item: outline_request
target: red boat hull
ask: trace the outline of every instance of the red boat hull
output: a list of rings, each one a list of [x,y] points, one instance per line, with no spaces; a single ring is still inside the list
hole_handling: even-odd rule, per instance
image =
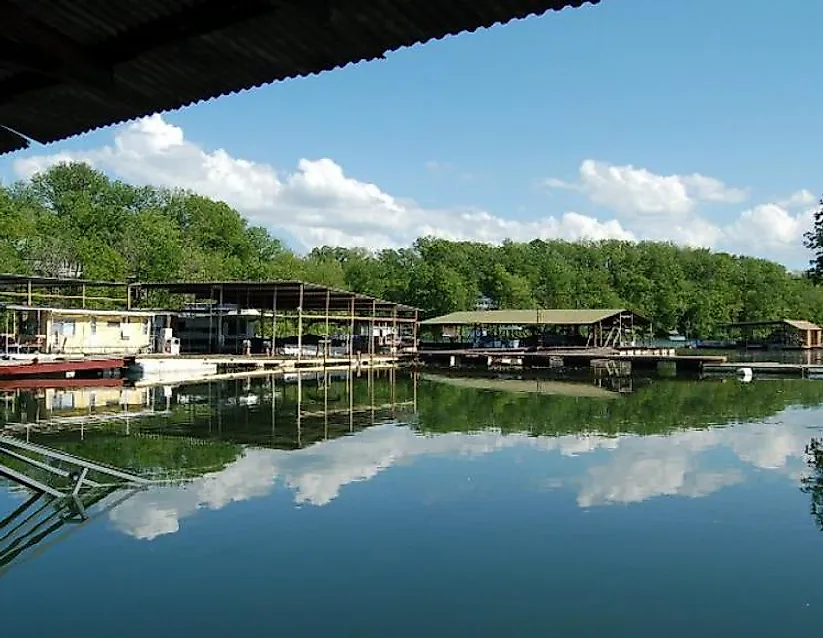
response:
[[[91,359],[39,361],[8,365],[0,365],[0,379],[41,378],[65,377],[79,374],[85,376],[96,373],[101,373],[112,370],[119,370],[125,367],[125,360],[121,358],[112,358],[110,359]]]

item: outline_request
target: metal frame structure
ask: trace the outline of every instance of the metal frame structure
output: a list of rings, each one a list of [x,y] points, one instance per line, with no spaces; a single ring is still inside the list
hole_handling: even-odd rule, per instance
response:
[[[108,281],[12,274],[0,274],[0,305],[5,301],[17,305],[35,306],[41,304],[44,300],[59,301],[68,308],[87,308],[89,302],[121,305],[129,307],[128,290],[129,286],[127,282]],[[112,294],[97,294],[96,289],[111,291],[122,290],[123,296],[119,297]]]
[[[373,358],[376,353],[374,334],[376,326],[380,324],[391,326],[393,335],[397,335],[402,326],[411,327],[411,341],[416,347],[420,310],[414,307],[354,292],[298,280],[189,282],[131,282],[101,281],[7,274],[0,274],[0,310],[27,308],[34,312],[48,300],[53,305],[64,304],[67,309],[95,309],[88,306],[108,305],[130,313],[140,310],[153,292],[162,292],[198,302],[208,302],[211,313],[218,315],[216,341],[222,343],[223,318],[220,309],[228,306],[259,311],[261,317],[272,321],[272,352],[275,348],[278,320],[287,319],[296,321],[298,358],[302,357],[304,326],[306,322],[325,322],[327,337],[332,324],[348,326],[349,343],[348,357],[356,356],[353,343],[358,324],[370,325],[368,355]],[[17,313],[6,313],[5,333],[17,334]],[[159,316],[171,317],[181,312],[144,308]],[[98,290],[122,291],[119,297],[116,293],[98,294]]]
[[[148,486],[169,481],[145,479],[118,468],[89,460],[15,437],[0,436],[0,474],[32,494],[0,521],[0,578],[12,567],[31,558],[64,539],[84,525],[106,514]],[[288,429],[278,428],[277,415],[278,399],[273,376],[268,391],[271,397],[271,416],[270,433],[262,440],[239,436],[244,442],[293,450],[351,433],[360,428],[402,419],[407,423],[415,423],[413,416],[417,410],[417,373],[413,374],[411,397],[398,399],[395,391],[396,370],[386,371],[392,388],[387,402],[376,401],[375,388],[379,373],[369,370],[366,374],[368,389],[367,400],[355,402],[354,386],[356,373],[347,370],[343,390],[333,384],[341,375],[326,372],[319,374],[296,373],[294,397],[289,401],[295,417]],[[185,434],[167,434],[162,436],[187,439],[194,444],[206,444],[213,437],[225,440],[239,438],[233,429],[224,430],[224,420],[236,425],[238,420],[222,413],[221,384],[217,385],[218,396],[212,396],[212,384],[207,384],[209,392],[201,397],[210,407],[215,397],[220,407],[215,411],[209,409],[207,420],[193,438]],[[125,436],[157,436],[147,432],[130,432],[127,422]],[[235,384],[235,406],[239,404],[242,383]],[[2,462],[4,458],[16,462],[17,470]]]
[[[129,284],[128,296],[132,304],[145,302],[152,291],[187,297],[195,303],[207,302],[217,310],[218,344],[222,341],[222,316],[220,308],[233,307],[241,310],[252,309],[271,319],[272,351],[276,348],[277,323],[279,319],[294,319],[297,324],[297,344],[298,358],[302,357],[304,326],[306,322],[325,322],[325,335],[329,337],[331,324],[347,326],[349,338],[348,355],[351,359],[356,355],[353,345],[357,324],[368,324],[370,328],[368,353],[371,358],[376,354],[374,333],[377,323],[391,325],[393,334],[397,336],[400,325],[411,326],[413,349],[417,342],[419,308],[384,300],[371,296],[298,280],[277,280],[273,281],[173,282],[145,282]]]
[[[397,397],[397,372],[395,368],[367,369],[360,373],[354,370],[311,372],[299,371],[278,377],[270,374],[262,397],[271,399],[271,423],[273,435],[277,425],[277,412],[284,407],[284,402],[294,406],[298,438],[303,443],[303,432],[308,429],[317,434],[319,421],[323,422],[324,438],[329,438],[330,424],[339,432],[341,421],[346,420],[349,432],[354,431],[355,420],[368,412],[371,416],[370,425],[403,415],[404,422],[413,422],[413,415],[416,411],[417,372],[411,373],[413,389],[410,397]],[[124,405],[122,410],[99,414],[95,412],[69,417],[38,409],[31,420],[6,420],[6,431],[17,441],[30,437],[64,436],[69,431],[74,431],[83,439],[105,429],[125,436],[146,435],[159,436],[150,429],[132,427],[141,417],[173,415],[178,408],[172,408],[173,389],[181,384],[163,385],[162,392],[151,392],[134,411]],[[180,410],[189,410],[184,432],[158,435],[176,438],[186,438],[203,444],[213,437],[242,445],[272,445],[273,441],[245,437],[232,430],[224,431],[224,424],[248,417],[247,413],[231,413],[228,405],[243,406],[243,387],[259,376],[238,374],[230,379],[233,390],[226,393],[222,378],[218,384],[208,380],[188,385],[195,393],[178,404]],[[387,401],[377,401],[375,394],[378,379],[389,380],[390,394]],[[354,384],[361,376],[367,382],[369,400],[355,400]],[[287,399],[278,399],[287,385],[293,395]],[[59,480],[68,482],[69,475],[60,467]],[[198,406],[210,406],[207,417],[200,414]],[[0,438],[0,460],[5,449]],[[11,459],[20,451],[12,447]],[[100,487],[85,480],[86,487]],[[83,392],[91,389],[81,387],[73,390]],[[57,488],[64,493],[71,490]],[[215,402],[220,408],[213,409]]]
[[[233,379],[234,394],[225,392],[223,385],[207,383],[198,401],[186,401],[193,411],[192,419],[187,425],[188,431],[203,441],[217,439],[233,443],[285,449],[297,449],[347,433],[353,433],[357,428],[372,426],[402,417],[405,424],[416,422],[418,374],[412,372],[412,391],[410,399],[398,400],[396,392],[397,370],[389,368],[382,371],[367,369],[364,373],[368,390],[368,401],[355,401],[354,383],[360,375],[352,370],[333,372],[297,372],[284,376],[279,388],[274,376],[269,377],[270,418],[271,426],[270,435],[257,437],[232,428],[229,424],[244,427],[243,419],[249,416],[245,410],[240,418],[224,409],[209,410],[207,416],[201,420],[194,416],[194,406],[199,403],[222,406],[225,399],[232,399],[235,405],[241,405],[241,384],[254,378],[239,376]],[[375,396],[376,382],[385,372],[390,384],[389,402],[378,403]],[[289,403],[289,409],[294,409],[294,419],[286,431],[278,421],[278,412],[285,403]],[[334,381],[345,380],[345,398],[330,396]],[[285,384],[295,391],[290,399],[278,398]]]
[[[9,436],[0,436],[0,475],[30,491],[31,496],[0,522],[0,577],[23,554],[62,529],[67,524],[85,523],[104,514],[149,485],[150,481],[122,470]],[[89,516],[87,510],[123,488],[127,488],[125,492],[101,511]],[[110,481],[103,483],[88,477],[91,472]],[[20,469],[14,469],[4,462],[16,461]]]
[[[87,478],[90,471],[126,485],[147,486],[151,481],[119,469],[75,456],[50,448],[7,436],[0,436],[0,458],[9,457],[21,462],[29,468],[45,472],[53,477],[59,477],[63,483],[68,483],[67,487],[55,487],[53,483],[48,483],[0,463],[0,474],[17,482],[37,492],[44,493],[57,498],[76,498],[82,489],[110,487],[112,483],[101,483]]]
[[[102,508],[89,515],[88,510],[116,492],[119,488],[112,487],[86,490],[72,499],[58,498],[43,492],[34,491],[29,498],[0,522],[0,578],[14,565],[24,560],[27,550],[33,550],[27,557],[32,558],[52,545],[66,538],[82,526],[105,515],[140,491],[136,489],[129,489]],[[75,525],[68,531],[64,531],[66,525]],[[41,544],[51,537],[51,543]]]

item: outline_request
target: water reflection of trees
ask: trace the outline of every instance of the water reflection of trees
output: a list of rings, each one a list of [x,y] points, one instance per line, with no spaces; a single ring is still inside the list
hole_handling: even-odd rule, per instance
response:
[[[801,480],[801,489],[805,492],[810,495],[811,503],[810,508],[811,514],[820,530],[823,531],[823,439],[813,438],[807,446],[806,451],[811,472]]]
[[[736,381],[682,381],[659,379],[634,385],[632,393],[610,392],[593,384],[548,380],[515,379],[507,383],[487,379],[387,372],[361,377],[319,375],[295,380],[260,378],[187,386],[155,392],[141,416],[124,421],[98,422],[81,431],[43,427],[16,431],[14,437],[27,431],[33,440],[73,454],[159,478],[184,478],[221,470],[243,455],[245,445],[293,450],[357,432],[378,423],[406,423],[425,433],[472,432],[489,428],[541,436],[588,434],[656,434],[766,419],[791,406],[813,406],[823,403],[823,384],[801,380],[779,380],[742,384]],[[811,512],[823,532],[823,440],[814,439],[807,449],[811,471],[801,486],[811,497]]]
[[[184,386],[170,391],[159,388],[149,401],[155,411],[124,422],[101,423],[83,430],[31,431],[32,439],[73,453],[153,476],[183,477],[219,470],[242,454],[244,444],[289,450],[340,437],[383,422],[407,423],[424,432],[478,431],[486,428],[548,436],[585,433],[610,434],[626,433],[655,434],[685,429],[761,420],[793,405],[808,406],[823,403],[823,384],[799,380],[778,380],[744,384],[734,381],[682,381],[662,379],[635,385],[631,393],[609,392],[603,388],[553,381],[537,381],[536,391],[521,392],[517,383],[502,384],[482,379],[446,379],[392,371],[360,377],[319,375],[293,380],[262,378]]]
[[[415,384],[409,375],[398,376],[395,370],[361,375],[314,374],[290,379],[270,377],[246,378],[169,388],[160,387],[130,392],[129,398],[143,396],[138,405],[124,403],[119,413],[114,400],[104,409],[76,408],[89,402],[84,400],[69,401],[71,408],[53,408],[44,393],[20,392],[10,401],[6,414],[6,433],[153,477],[184,478],[222,469],[242,454],[244,444],[282,449],[296,449],[349,434],[369,426],[387,422],[414,423]],[[95,392],[94,387],[76,392]]]
[[[582,433],[616,434],[621,433],[654,434],[689,428],[699,428],[758,420],[770,417],[791,406],[811,406],[823,403],[823,384],[800,380],[778,380],[744,384],[733,379],[713,381],[685,381],[660,379],[638,387],[631,394],[622,394],[619,400],[609,400],[592,397],[515,393],[467,388],[431,380],[421,380],[418,396],[418,424],[425,431],[472,431],[490,427],[536,435],[552,435]]]

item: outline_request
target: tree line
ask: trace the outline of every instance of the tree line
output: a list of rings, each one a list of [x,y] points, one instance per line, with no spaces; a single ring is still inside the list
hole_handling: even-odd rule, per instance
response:
[[[504,242],[501,246],[423,237],[407,248],[372,251],[364,249],[324,246],[300,256],[262,227],[254,226],[226,204],[187,191],[125,184],[81,163],[59,164],[29,179],[0,188],[0,272],[57,276],[70,273],[97,280],[242,280],[297,279],[352,290],[421,307],[428,316],[474,308],[479,298],[488,297],[500,308],[564,308],[627,307],[650,318],[656,327],[698,337],[711,337],[727,322],[796,317],[823,323],[823,292],[812,273],[790,273],[784,266],[767,260],[657,242],[534,240],[528,243]]]

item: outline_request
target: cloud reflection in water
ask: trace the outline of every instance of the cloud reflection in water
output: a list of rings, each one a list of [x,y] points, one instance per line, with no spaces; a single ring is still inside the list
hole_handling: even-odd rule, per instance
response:
[[[436,455],[478,457],[506,449],[523,448],[574,458],[575,478],[562,480],[559,487],[576,491],[578,506],[585,507],[622,503],[636,503],[658,496],[702,497],[745,480],[747,472],[756,469],[777,472],[795,481],[805,473],[804,448],[809,441],[808,410],[792,408],[765,422],[722,428],[682,431],[667,435],[610,437],[595,435],[537,437],[493,431],[423,435],[403,425],[379,425],[346,437],[330,440],[299,450],[246,449],[244,455],[221,471],[199,478],[184,486],[157,487],[134,497],[109,514],[112,522],[120,531],[140,539],[151,539],[180,530],[180,521],[201,509],[219,510],[229,504],[267,495],[280,483],[293,492],[295,504],[326,505],[339,496],[343,487],[352,483],[369,480],[398,463]],[[552,467],[550,455],[545,468]]]

